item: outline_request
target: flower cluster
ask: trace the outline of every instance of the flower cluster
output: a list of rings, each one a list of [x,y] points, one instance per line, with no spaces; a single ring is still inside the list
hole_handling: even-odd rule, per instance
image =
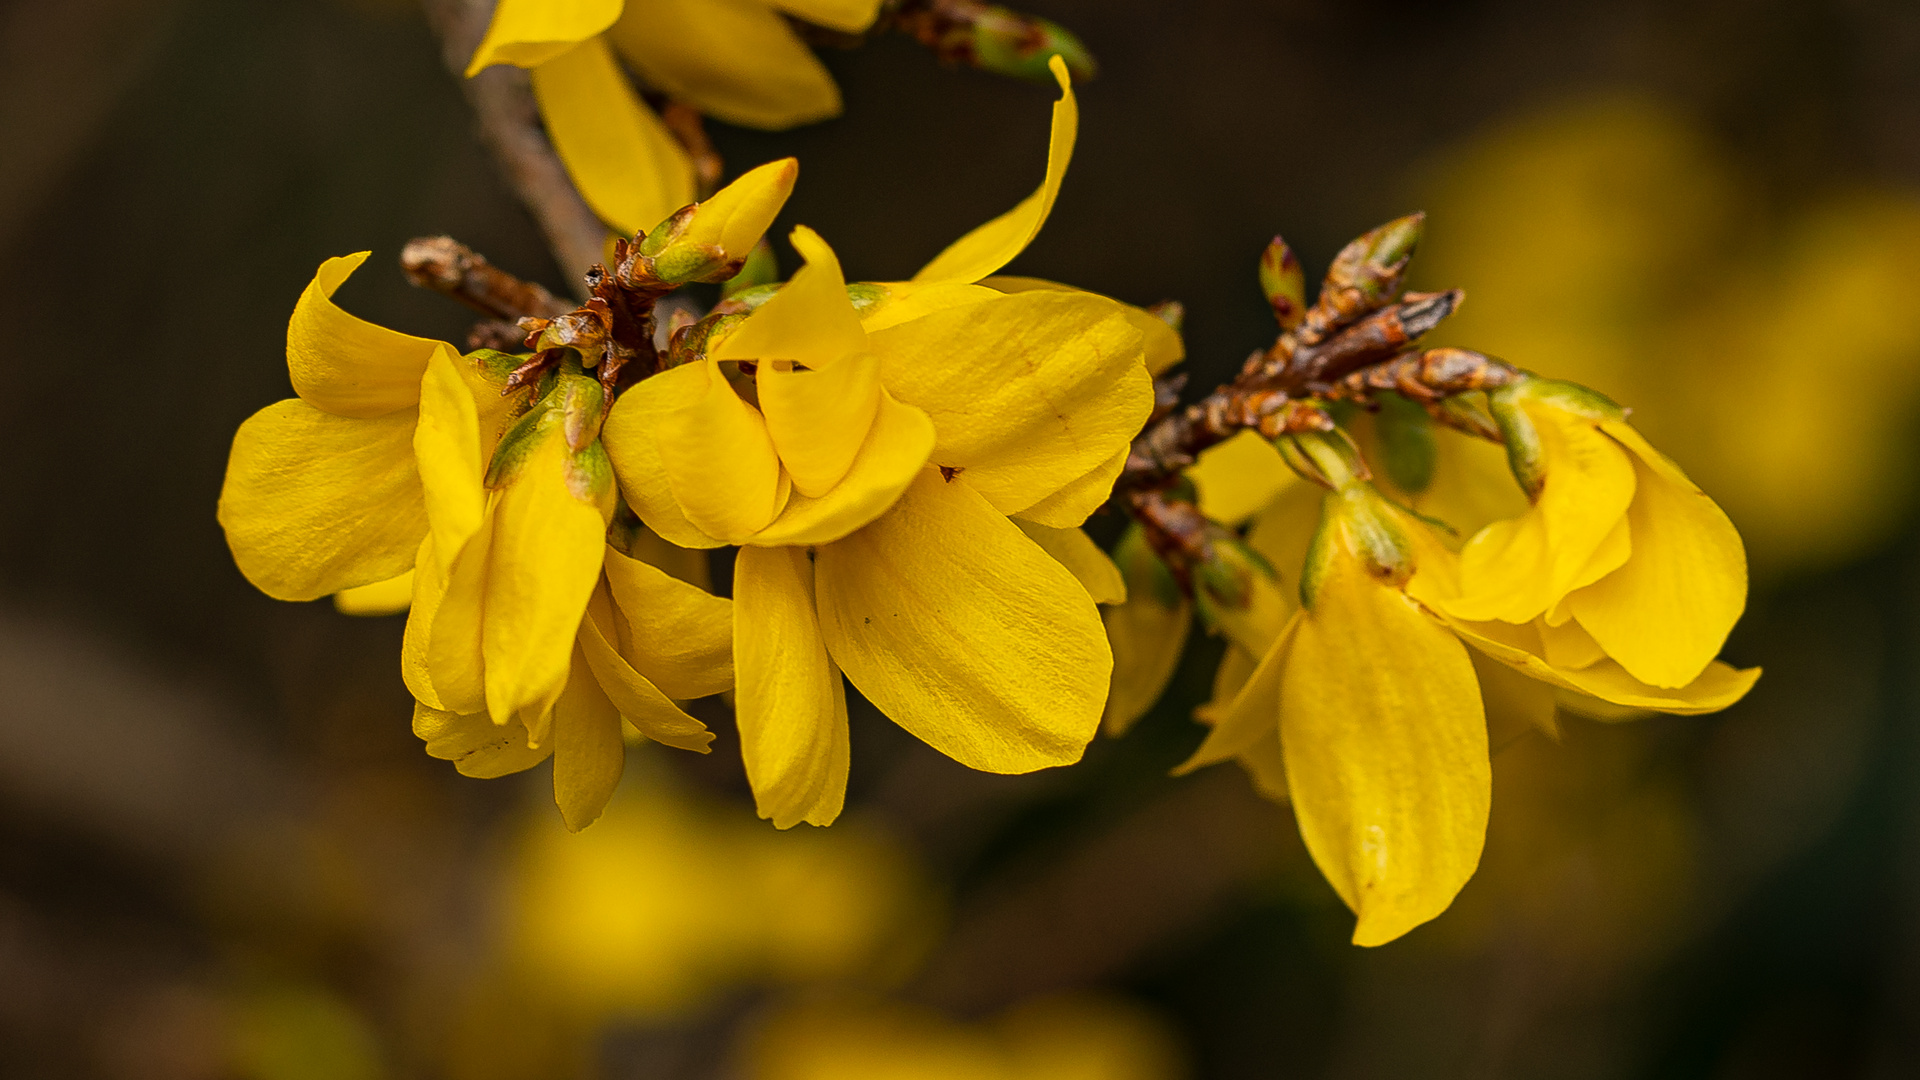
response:
[[[532,354],[471,353],[370,325],[340,310],[329,296],[365,256],[328,261],[295,309],[287,353],[297,397],[262,410],[237,435],[219,513],[241,569],[270,596],[299,600],[410,581],[403,667],[427,750],[474,776],[500,776],[554,757],[555,798],[574,829],[597,817],[622,774],[622,720],[657,743],[703,751],[712,735],[675,703],[735,688],[743,754],[762,814],[781,826],[830,823],[842,809],[849,752],[842,673],[886,714],[935,747],[977,769],[1013,773],[1076,761],[1097,730],[1112,665],[1095,600],[1119,601],[1118,573],[1077,526],[1104,501],[1153,402],[1147,358],[1163,366],[1179,348],[1164,323],[1109,299],[1041,282],[990,277],[1030,243],[1050,211],[1074,143],[1078,114],[1063,62],[1054,61],[1060,88],[1046,178],[1032,197],[956,242],[907,283],[846,285],[831,247],[805,227],[792,235],[807,264],[785,285],[745,289],[656,345],[649,305],[681,282],[723,280],[737,271],[792,190],[794,163],[767,164],[620,249],[616,266],[594,271],[595,299],[567,317],[526,321]],[[647,534],[692,549],[740,545],[730,602],[638,559]]]

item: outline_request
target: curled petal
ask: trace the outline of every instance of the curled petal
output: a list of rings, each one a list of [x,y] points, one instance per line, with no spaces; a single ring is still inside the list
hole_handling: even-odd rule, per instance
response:
[[[1015,524],[1032,540],[1069,570],[1098,604],[1121,604],[1127,599],[1127,588],[1119,569],[1108,555],[1080,528],[1059,528],[1016,519]]]
[[[710,375],[694,370],[700,365],[687,365],[647,378],[621,395],[610,409],[602,431],[602,443],[611,459],[621,492],[630,507],[654,534],[677,546],[690,549],[714,548],[725,545],[727,540],[707,534],[691,522],[673,492],[657,434],[669,414],[691,406],[706,389]]]
[[[1055,55],[1048,62],[1063,94],[1053,107],[1047,168],[1041,186],[1013,209],[968,233],[934,258],[913,277],[915,282],[976,282],[997,272],[1024,250],[1040,230],[1051,211],[1069,163],[1077,136],[1078,110],[1065,62]]]
[[[1185,358],[1184,342],[1180,334],[1168,322],[1152,312],[1132,305],[1122,304],[1122,308],[1129,322],[1142,332],[1145,343],[1144,363],[1151,375],[1158,376]],[[1072,286],[1037,278],[997,275],[982,281],[981,285],[1003,293],[1023,292],[1038,289],[1049,289],[1059,291],[1081,291]]]
[[[452,762],[462,775],[483,779],[492,779],[523,771],[542,762],[553,753],[551,744],[537,748],[529,747],[522,730],[517,727],[505,728],[495,725],[485,713],[461,714],[440,710],[415,702],[412,731],[424,741],[429,756]]]
[[[598,818],[617,787],[623,772],[626,748],[621,728],[621,715],[596,681],[583,656],[576,647],[569,679],[553,710],[551,739],[554,761],[554,796],[568,830],[576,833]]]
[[[690,158],[656,114],[641,100],[617,64],[605,39],[596,36],[540,64],[531,72],[531,83],[553,145],[585,201],[603,221],[624,234],[644,233],[696,198],[694,169]]]
[[[866,697],[904,728],[965,765],[988,772],[1020,773],[1078,760],[1098,726],[1111,671],[1111,657],[1095,605],[1082,584],[965,483],[929,470],[922,472],[892,510],[862,530],[817,551],[816,571],[821,628],[829,652]]]
[[[484,483],[486,460],[477,406],[450,348],[443,346],[434,355],[420,384],[421,402],[412,447],[421,478],[427,518],[435,536],[436,550],[451,559],[480,526],[486,502]]]
[[[406,612],[410,606],[414,587],[414,571],[410,571],[390,579],[341,591],[333,596],[335,608],[343,614],[362,616],[381,616]]]
[[[806,263],[782,289],[750,314],[710,354],[715,360],[788,360],[819,370],[866,350],[866,332],[846,292],[843,274],[835,253],[814,231],[803,226],[794,229],[790,238]]]
[[[319,409],[300,399],[287,399],[263,409],[244,422],[235,434],[217,514],[239,569],[258,589],[280,600],[308,600],[397,577],[411,568],[427,523],[411,442],[416,417],[412,408],[370,419],[348,419]]]
[[[707,535],[737,542],[769,524],[780,510],[786,488],[782,466],[762,415],[735,392],[715,361],[709,360],[671,369],[641,383],[676,383],[662,392],[683,402],[661,415],[657,432],[658,451],[672,495],[688,521]],[[651,527],[655,523],[637,505],[635,509]],[[672,538],[665,529],[655,529]]]
[[[745,763],[760,815],[784,830],[800,822],[826,826],[838,817],[844,803],[849,757],[848,724],[842,675],[825,647],[815,609],[813,564],[806,551],[796,548],[743,548],[735,567],[734,647],[738,676],[736,711]]]
[[[1637,680],[1615,661],[1604,660],[1579,669],[1558,668],[1547,661],[1537,625],[1515,625],[1497,622],[1473,623],[1447,617],[1447,624],[1465,641],[1495,659],[1552,686],[1596,698],[1615,705],[1679,715],[1703,714],[1722,710],[1740,700],[1761,676],[1760,668],[1736,669],[1718,661],[1711,662],[1693,681],[1681,688],[1660,688]]]
[[[618,711],[642,735],[661,744],[701,753],[707,753],[714,735],[703,724],[675,705],[660,688],[628,663],[613,642],[618,633],[617,622],[604,592],[596,592],[580,628],[579,643],[581,652],[599,686]]]
[[[875,419],[849,471],[833,488],[817,499],[795,494],[773,523],[745,541],[753,546],[814,545],[833,542],[876,519],[890,507],[924,467],[936,439],[932,423],[921,410],[899,404],[882,389]]]
[[[788,14],[814,24],[848,33],[858,33],[867,29],[875,21],[880,5],[880,0],[771,0],[773,6]]]
[[[368,251],[324,261],[297,302],[288,326],[287,355],[289,373],[295,392],[312,406],[343,417],[370,418],[413,407],[418,401],[421,377],[436,348],[448,348],[444,343],[397,332],[348,314],[331,300],[333,293],[371,255]]]
[[[605,556],[605,571],[619,621],[601,620],[612,631],[606,635],[637,672],[671,698],[691,700],[726,691],[733,685],[731,602],[672,576],[662,570],[609,548]]]

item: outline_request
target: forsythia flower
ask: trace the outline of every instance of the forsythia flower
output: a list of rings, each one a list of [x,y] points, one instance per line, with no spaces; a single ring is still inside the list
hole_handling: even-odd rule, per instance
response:
[[[790,283],[728,329],[715,329],[706,356],[644,381],[620,399],[607,421],[606,442],[628,503],[655,532],[685,546],[743,545],[735,568],[733,637],[743,755],[761,813],[780,827],[833,821],[843,804],[849,756],[842,672],[886,715],[951,757],[982,771],[1019,772],[1077,761],[1098,724],[1112,664],[1094,601],[1119,599],[1119,574],[1077,527],[1105,499],[1152,401],[1139,313],[1092,294],[1044,287],[1006,293],[976,284],[1018,255],[1046,219],[1070,155],[1078,116],[1062,61],[1052,61],[1061,86],[1045,183],[1029,200],[953,244],[909,283],[865,288],[866,310],[856,309],[830,248],[805,228],[792,238],[807,264]]]
[[[695,199],[695,177],[687,154],[620,71],[619,58],[632,65],[651,87],[725,121],[765,129],[781,129],[838,115],[842,103],[831,77],[786,21],[788,15],[841,32],[860,33],[874,22],[878,0],[500,0],[486,35],[467,68],[470,76],[493,64],[508,63],[531,69],[532,86],[553,143],[583,197],[601,218],[623,234],[644,230]]]
[[[700,750],[712,737],[669,699],[716,693],[727,686],[727,603],[609,548],[604,581],[598,569],[610,481],[598,445],[576,450],[568,441],[567,420],[593,405],[594,380],[562,375],[536,398],[500,392],[516,359],[484,351],[463,358],[448,344],[398,333],[358,319],[335,306],[330,296],[367,257],[365,253],[325,262],[301,297],[288,327],[288,367],[298,397],[269,406],[244,423],[235,437],[218,513],[240,570],[266,594],[291,601],[368,590],[392,592],[409,577],[414,587],[404,670],[419,705],[415,726],[433,755],[450,759],[468,775],[495,776],[529,767],[557,752],[556,794],[571,825],[589,822],[619,776],[622,715],[651,738]],[[427,673],[426,632],[447,586],[441,579],[463,554],[466,572],[446,620],[479,648],[487,644],[476,598],[485,591],[499,666],[484,675],[504,687],[499,718],[519,725],[498,728],[471,696],[471,684],[448,678],[447,693],[467,714],[448,712]],[[503,628],[560,625],[559,600],[540,595],[560,564],[549,556],[486,581],[488,545],[501,556],[552,540],[579,540],[590,517],[595,545],[568,564],[567,602],[579,601],[558,637],[529,641],[525,654],[503,650]],[[582,577],[598,622],[583,622]],[[575,663],[575,630],[587,663]]]
[[[1239,756],[1265,792],[1290,796],[1308,850],[1357,918],[1355,943],[1382,944],[1443,912],[1478,865],[1491,792],[1486,712],[1493,701],[1516,701],[1511,676],[1471,657],[1463,642],[1490,659],[1549,685],[1626,706],[1676,713],[1713,712],[1739,699],[1758,677],[1710,659],[1680,688],[1665,688],[1637,679],[1593,644],[1576,623],[1471,621],[1454,613],[1463,603],[1461,560],[1427,521],[1393,504],[1344,464],[1341,455],[1308,435],[1300,442],[1335,488],[1323,496],[1318,528],[1304,541],[1313,513],[1288,491],[1248,538],[1277,566],[1283,581],[1296,572],[1301,605],[1278,633],[1246,628],[1271,626],[1271,618],[1221,623],[1234,646],[1222,674],[1210,717],[1214,729],[1183,770]],[[1668,538],[1695,523],[1684,513],[1659,508],[1659,528]],[[1533,696],[1548,712],[1532,722],[1550,726],[1552,699]],[[1261,657],[1251,671],[1234,653]]]

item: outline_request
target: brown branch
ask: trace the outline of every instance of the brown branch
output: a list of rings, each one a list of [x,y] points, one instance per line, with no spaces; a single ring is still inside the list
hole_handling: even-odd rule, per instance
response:
[[[429,23],[442,43],[443,61],[460,84],[475,114],[480,138],[493,155],[507,183],[534,216],[567,279],[581,281],[590,267],[602,260],[607,230],[570,180],[541,123],[527,73],[513,66],[496,65],[469,79],[463,74],[487,27],[494,6],[491,0],[422,0]]]
[[[524,280],[494,266],[485,257],[448,236],[415,238],[403,248],[400,259],[404,273],[414,285],[439,292],[463,303],[490,320],[511,324],[524,317],[556,318],[573,309],[573,303],[556,297],[542,285]]]

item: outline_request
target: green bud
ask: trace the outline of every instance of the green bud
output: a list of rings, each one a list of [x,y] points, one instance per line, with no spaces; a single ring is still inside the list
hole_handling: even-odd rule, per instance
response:
[[[1488,394],[1489,411],[1499,431],[1506,448],[1511,472],[1530,499],[1537,498],[1544,484],[1545,468],[1538,433],[1531,419],[1521,406],[1523,381],[1512,386],[1498,389]]]
[[[1342,560],[1360,559],[1372,575],[1396,583],[1404,582],[1414,571],[1410,548],[1385,499],[1369,485],[1356,484],[1325,496],[1321,523],[1310,544],[1301,583],[1301,603],[1311,611],[1316,599],[1319,586],[1333,566]]]
[[[1266,558],[1225,529],[1217,529],[1210,535],[1205,557],[1192,566],[1190,571],[1197,610],[1210,627],[1233,634],[1238,620],[1249,612],[1259,600],[1258,591],[1263,588],[1278,590],[1278,575]]]
[[[1389,222],[1368,232],[1351,242],[1337,255],[1327,276],[1328,283],[1355,288],[1368,306],[1377,305],[1397,294],[1407,265],[1423,233],[1425,213],[1415,213]]]
[[[1286,436],[1274,442],[1286,463],[1305,479],[1333,490],[1341,490],[1370,479],[1371,473],[1353,441],[1343,428],[1336,427],[1331,431],[1309,431]]]
[[[1303,268],[1289,245],[1280,236],[1275,236],[1263,253],[1259,265],[1260,285],[1282,330],[1291,330],[1300,324],[1306,313],[1305,281]]]
[[[778,280],[778,263],[771,244],[763,238],[752,250],[739,272],[721,285],[721,300],[730,298],[746,290],[771,284]]]
[[[942,44],[942,52],[962,55],[982,70],[1048,84],[1053,82],[1048,59],[1057,54],[1063,59],[1076,82],[1088,81],[1097,73],[1094,59],[1077,37],[1054,22],[997,6],[982,6],[969,25],[957,27],[950,33],[965,36]]]
[[[1386,476],[1397,489],[1410,495],[1419,495],[1431,484],[1436,466],[1438,451],[1432,418],[1421,405],[1397,393],[1384,392],[1375,396],[1380,408],[1376,416],[1376,428],[1383,452]]]
[[[1171,570],[1147,542],[1144,530],[1137,522],[1127,528],[1114,547],[1112,558],[1121,572],[1130,599],[1148,599],[1168,610],[1177,609],[1182,600],[1182,592]]]

